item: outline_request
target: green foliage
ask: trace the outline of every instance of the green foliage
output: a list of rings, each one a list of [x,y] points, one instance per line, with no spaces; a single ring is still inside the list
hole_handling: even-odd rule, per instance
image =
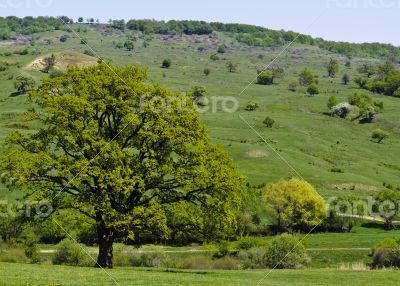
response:
[[[226,52],[226,48],[225,45],[220,45],[218,48],[217,52],[221,54],[224,54]]]
[[[359,114],[356,119],[359,119],[361,123],[369,123],[373,121],[377,113],[381,110],[379,104],[373,102],[372,98],[368,95],[363,93],[355,93],[354,95],[349,97],[348,101],[350,105],[357,107],[359,110]]]
[[[96,54],[91,50],[85,49],[83,53],[90,56],[95,57],[96,57]]]
[[[238,191],[243,187],[243,178],[237,174],[231,160],[221,148],[212,144],[190,99],[183,94],[175,94],[161,87],[145,84],[146,71],[138,67],[130,66],[123,68],[114,67],[112,71],[104,64],[82,69],[72,68],[63,76],[51,79],[45,79],[41,85],[29,94],[39,107],[41,113],[33,111],[43,127],[38,131],[25,135],[18,132],[11,133],[7,139],[8,147],[1,162],[2,181],[10,188],[29,187],[27,195],[34,193],[36,197],[47,198],[53,205],[82,212],[97,225],[98,235],[105,240],[100,242],[99,264],[108,267],[112,266],[109,254],[113,240],[122,238],[134,240],[142,233],[150,233],[160,238],[167,238],[169,231],[165,207],[180,201],[188,201],[197,206],[196,213],[212,219],[205,220],[203,228],[207,237],[212,237],[216,232],[223,236],[236,227],[236,221],[232,209],[239,201]],[[159,112],[165,107],[159,99],[169,103],[167,111]],[[80,179],[72,180],[79,169]]]
[[[204,105],[204,102],[205,96],[207,92],[204,86],[194,86],[192,90],[192,97],[195,102],[200,105]]]
[[[18,75],[15,80],[14,83],[15,90],[16,88],[19,93],[25,93],[30,90],[35,86],[35,82],[33,78],[29,76],[19,75]]]
[[[247,111],[252,111],[256,110],[259,106],[256,102],[251,101],[247,103],[245,109]]]
[[[387,238],[374,246],[372,250],[373,257],[373,261],[372,265],[376,268],[387,267],[400,267],[400,244],[399,240],[391,239],[392,238]]]
[[[216,54],[212,54],[211,53],[210,58],[212,61],[216,61],[220,59],[218,55]]]
[[[368,82],[368,80],[364,78],[358,77],[353,79],[355,80],[354,81],[359,87],[363,89],[364,88],[365,88]]]
[[[207,76],[210,74],[211,70],[208,68],[204,68],[203,73],[206,77]]]
[[[314,83],[310,84],[307,88],[307,93],[312,96],[320,93],[318,85]]]
[[[265,262],[266,266],[270,268],[283,269],[296,269],[303,268],[307,266],[310,260],[306,253],[306,249],[303,243],[297,238],[293,236],[284,234],[275,238],[271,241],[267,247],[265,255]]]
[[[70,239],[66,239],[57,244],[57,248],[52,261],[54,265],[59,265],[82,266],[87,266],[91,263],[89,259],[87,254],[84,250],[84,246],[79,244],[74,241]]]
[[[131,40],[127,40],[124,42],[124,46],[128,51],[132,51],[134,48],[134,42]]]
[[[357,68],[357,71],[364,74],[369,78],[377,72],[377,68],[374,66],[367,64],[363,64]]]
[[[330,97],[329,97],[327,105],[327,106],[330,111],[333,107],[338,105],[339,103],[339,101],[337,97],[336,96],[332,96]]]
[[[171,60],[169,59],[164,59],[162,62],[161,67],[164,68],[170,68],[171,64]]]
[[[230,60],[227,64],[228,71],[231,73],[233,73],[237,71],[238,64],[231,61]]]
[[[384,189],[375,195],[376,204],[374,210],[378,212],[383,220],[385,221],[385,225],[386,229],[390,229],[394,228],[393,221],[399,218],[399,212],[400,192],[388,189]]]
[[[262,72],[258,74],[257,80],[257,84],[264,85],[271,85],[273,84],[274,76],[272,72],[268,71],[262,71]]]
[[[383,140],[388,138],[389,136],[390,135],[386,132],[380,129],[375,129],[372,133],[371,137],[373,137],[371,138],[377,141],[377,143],[379,143],[383,141]]]
[[[323,199],[310,184],[302,180],[296,179],[291,179],[287,181],[282,180],[274,184],[268,185],[264,191],[263,198],[269,211],[273,217],[278,228],[284,228],[300,230],[305,230],[319,224],[326,216],[325,203]]]
[[[62,35],[60,38],[60,42],[66,42],[70,37],[70,36],[65,34],[66,35]]]
[[[221,258],[227,256],[229,253],[229,245],[228,241],[223,240],[219,242],[217,246],[217,252],[212,255],[216,258]]]
[[[299,84],[302,86],[308,86],[313,83],[314,83],[315,79],[314,76],[310,70],[306,69],[304,69],[299,75]]]
[[[342,78],[342,80],[343,84],[347,85],[350,81],[350,76],[348,74],[344,74]]]
[[[269,128],[272,128],[275,123],[275,120],[267,116],[263,121],[264,125]]]
[[[47,73],[55,66],[56,62],[56,58],[54,54],[53,54],[49,57],[45,57],[43,60],[43,67],[42,71],[46,73]]]
[[[339,64],[337,60],[331,58],[330,61],[327,66],[328,76],[331,77],[335,77],[335,76],[339,71]]]
[[[258,247],[262,247],[266,245],[266,243],[264,239],[255,237],[254,237],[249,236],[241,238],[238,242],[238,248],[241,250],[248,250],[252,248]]]
[[[298,82],[297,81],[293,81],[289,83],[288,88],[290,91],[294,92],[296,91],[298,86]]]

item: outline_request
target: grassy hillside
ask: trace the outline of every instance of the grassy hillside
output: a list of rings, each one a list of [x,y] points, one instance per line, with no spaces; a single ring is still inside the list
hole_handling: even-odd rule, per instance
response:
[[[239,101],[239,108],[234,114],[220,111],[203,113],[202,119],[209,129],[213,141],[225,147],[251,184],[268,183],[294,174],[290,168],[243,122],[242,117],[258,130],[263,137],[269,140],[271,146],[295,168],[304,178],[317,186],[320,193],[325,196],[351,193],[370,194],[380,188],[383,182],[399,184],[400,164],[398,157],[400,142],[400,121],[398,115],[400,99],[378,95],[371,96],[384,102],[385,109],[373,124],[360,124],[324,115],[327,110],[326,104],[330,95],[335,95],[342,101],[359,90],[353,82],[348,85],[341,84],[341,76],[346,73],[353,77],[357,75],[356,67],[365,62],[379,62],[375,59],[352,58],[350,67],[345,67],[346,57],[313,46],[294,44],[274,62],[285,69],[285,75],[271,86],[251,85],[244,91],[242,90],[256,77],[256,69],[268,64],[280,53],[281,48],[254,47],[238,42],[228,34],[218,33],[214,36],[204,35],[187,35],[177,36],[159,35],[138,37],[133,51],[115,47],[116,42],[125,41],[132,32],[110,31],[100,28],[83,30],[79,32],[98,56],[115,65],[141,64],[149,68],[149,81],[166,86],[176,91],[188,91],[195,85],[205,85],[209,96],[233,96]],[[86,61],[89,56],[83,55],[85,50],[91,50],[75,34],[62,31],[36,33],[33,47],[3,41],[0,45],[0,61],[9,62],[9,69],[0,73],[0,134],[2,138],[13,129],[22,128],[28,132],[33,126],[23,122],[22,112],[33,105],[26,100],[26,96],[9,96],[14,92],[13,77],[18,74],[30,74],[38,81],[47,74],[25,68],[33,62],[52,53],[82,55],[74,57],[74,64],[80,64],[79,59]],[[307,96],[304,88],[299,88],[296,92],[288,91],[288,83],[296,79],[299,72],[307,67],[319,76],[321,94],[311,97]],[[340,71],[336,78],[326,78],[325,65],[332,56],[340,61]],[[370,138],[372,130],[378,128],[390,132],[390,139],[381,144],[374,143]],[[220,59],[216,61],[210,60],[210,55],[216,52],[220,44],[226,44],[226,53],[219,55]],[[248,101],[256,101],[261,108],[251,112],[243,110]],[[277,122],[272,129],[264,127],[262,121],[268,115]],[[226,66],[229,61],[239,64],[236,73],[229,73]],[[160,69],[163,58],[172,59],[171,69]],[[12,53],[26,48],[30,51],[27,55],[17,55]],[[70,36],[66,43],[59,42],[59,37],[65,34]],[[204,67],[211,70],[209,77],[203,74]],[[330,172],[335,168],[343,169],[343,173]],[[144,47],[144,41],[149,45]]]

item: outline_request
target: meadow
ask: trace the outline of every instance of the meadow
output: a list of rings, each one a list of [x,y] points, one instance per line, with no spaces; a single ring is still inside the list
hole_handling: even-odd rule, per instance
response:
[[[0,40],[0,61],[9,62],[9,69],[0,73],[0,140],[13,130],[31,132],[39,127],[24,120],[24,111],[35,106],[25,95],[16,95],[13,82],[17,74],[30,75],[38,82],[48,75],[32,68],[32,63],[45,56],[62,55],[67,64],[78,65],[96,61],[96,56],[113,65],[139,64],[148,68],[148,82],[161,85],[177,92],[189,91],[195,86],[205,86],[208,98],[225,97],[238,102],[238,109],[233,112],[225,112],[218,104],[216,110],[202,113],[201,119],[208,129],[212,141],[220,145],[230,154],[241,173],[245,175],[250,185],[268,184],[283,178],[300,176],[315,186],[319,194],[326,199],[342,195],[374,196],[382,187],[384,183],[399,184],[400,164],[399,158],[400,142],[399,98],[380,95],[364,91],[384,103],[384,109],[371,124],[362,124],[326,115],[328,98],[334,94],[342,102],[360,90],[354,82],[344,85],[341,79],[346,72],[351,78],[358,76],[357,67],[364,63],[380,64],[378,59],[352,57],[350,67],[346,67],[347,57],[312,46],[294,43],[280,56],[281,47],[254,47],[238,42],[228,33],[217,32],[210,36],[187,35],[179,36],[153,35],[144,39],[133,32],[107,31],[101,27],[95,26],[75,33],[62,31],[55,31],[34,34],[35,39],[26,55],[13,54],[28,46]],[[260,285],[343,285],[343,280],[348,285],[400,285],[400,276],[393,270],[346,269],[346,265],[371,263],[371,247],[386,238],[400,238],[400,230],[385,231],[380,227],[356,227],[349,233],[315,233],[305,237],[307,252],[312,259],[308,269],[296,270],[273,270]],[[270,270],[188,270],[153,268],[134,268],[119,267],[108,271],[122,285],[256,285]],[[19,264],[0,262],[1,285],[114,285],[102,270],[93,268]],[[193,256],[192,251],[204,252],[210,258],[217,248],[211,245],[193,245],[181,247],[154,245],[144,245],[139,250],[126,246],[118,249],[134,253],[139,251],[181,257]],[[304,86],[290,92],[288,84],[298,79],[298,74],[307,67],[319,78],[320,95],[308,96]],[[251,84],[255,79],[257,69],[272,63],[284,68],[284,75],[269,86]],[[340,62],[340,72],[333,78],[327,77],[326,66],[331,57]],[[377,128],[387,131],[391,137],[379,144],[371,140],[371,132]],[[129,32],[137,37],[132,51],[116,47],[116,43],[125,40]],[[0,186],[0,199],[14,200],[22,196],[23,192],[9,192],[4,186]],[[50,262],[53,244],[41,244],[42,256]],[[227,50],[214,61],[209,58],[222,43]],[[264,126],[263,120],[267,115],[277,122],[271,129]],[[260,107],[253,111],[244,110],[249,101],[255,101]],[[226,65],[230,60],[238,65],[236,72],[229,72]],[[172,64],[168,69],[161,68],[161,62],[168,57]],[[60,42],[60,37],[65,34],[69,35],[67,42]],[[231,251],[236,249],[236,242],[230,242]],[[87,247],[89,253],[95,253],[97,248]],[[203,73],[206,68],[210,70],[209,76]],[[273,237],[262,237],[267,242]],[[82,37],[88,45],[82,43]]]

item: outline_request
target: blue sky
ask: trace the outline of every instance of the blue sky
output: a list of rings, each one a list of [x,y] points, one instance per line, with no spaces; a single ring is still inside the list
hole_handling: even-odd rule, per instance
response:
[[[143,0],[139,1],[119,0],[108,1],[102,0],[13,0],[0,0],[0,16],[16,15],[21,17],[28,16],[47,15],[51,16],[66,15],[75,19],[81,15],[85,18],[92,17],[105,22],[110,18],[115,19],[150,18],[159,20],[180,19],[188,19],[253,24],[275,29],[291,30],[331,40],[338,40],[354,42],[375,42],[390,43],[400,46],[400,0],[291,0],[276,0],[272,1],[264,0],[229,1],[225,0],[202,0],[198,1],[182,0]]]

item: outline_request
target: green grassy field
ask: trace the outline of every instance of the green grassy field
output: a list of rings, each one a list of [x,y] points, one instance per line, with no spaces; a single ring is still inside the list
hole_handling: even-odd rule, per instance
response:
[[[27,285],[80,285],[97,285],[101,286],[112,285],[173,285],[177,286],[208,285],[223,286],[230,285],[234,286],[251,285],[322,285],[342,285],[345,280],[347,285],[357,286],[374,285],[400,285],[400,277],[396,271],[357,271],[330,269],[318,270],[275,270],[268,274],[270,270],[262,271],[188,271],[157,269],[141,269],[123,268],[107,270],[108,274],[100,269],[52,266],[46,265],[42,266],[0,263],[0,271],[2,275],[0,285],[14,286]],[[112,279],[117,280],[115,284]]]
[[[312,47],[296,44],[274,62],[285,68],[285,75],[272,86],[251,85],[243,92],[248,83],[256,77],[256,68],[267,64],[278,55],[280,49],[252,47],[239,43],[229,36],[219,33],[216,38],[188,36],[165,39],[156,35],[147,48],[142,47],[142,40],[136,41],[134,52],[115,48],[113,42],[126,39],[122,34],[106,35],[90,30],[82,35],[97,54],[114,65],[141,64],[149,68],[149,81],[166,86],[176,91],[188,91],[195,85],[205,85],[209,96],[233,96],[239,101],[239,109],[233,113],[219,111],[203,113],[202,119],[209,129],[213,141],[225,147],[237,164],[241,172],[248,176],[249,182],[255,184],[271,182],[294,174],[288,166],[241,120],[240,115],[266,138],[271,140],[271,146],[276,150],[307,180],[314,184],[323,196],[353,193],[370,195],[385,182],[399,183],[400,164],[397,156],[400,144],[398,111],[400,99],[377,95],[372,96],[384,102],[385,110],[373,124],[360,124],[324,115],[329,96],[336,95],[341,101],[358,91],[353,83],[346,85],[341,84],[341,76],[346,72],[353,78],[358,64],[377,60],[353,58],[351,68],[344,67],[345,57]],[[28,55],[1,56],[0,60],[14,63],[9,70],[0,73],[0,118],[3,118],[0,128],[0,136],[4,137],[13,127],[13,123],[22,121],[21,113],[32,104],[27,102],[25,96],[9,97],[14,90],[10,74],[29,73],[38,80],[46,74],[24,68],[30,63],[41,56],[68,50],[82,52],[90,48],[80,43],[80,39],[70,33],[71,38],[65,43],[60,43],[57,38],[66,32],[56,31],[41,34]],[[304,87],[295,92],[288,91],[288,83],[296,79],[298,72],[307,67],[320,77],[321,94],[314,97],[306,96]],[[340,60],[341,65],[339,75],[332,79],[326,77],[325,65],[331,56]],[[373,143],[370,138],[372,130],[379,128],[390,132],[390,139],[382,144]],[[208,58],[222,42],[228,46],[226,54],[220,55],[220,60],[213,61]],[[273,129],[263,127],[262,121],[268,115],[277,121]],[[260,108],[252,112],[244,111],[245,104],[251,100],[257,102]],[[238,64],[237,73],[229,73],[225,65],[231,60]],[[172,64],[171,69],[160,69],[163,58],[171,58]],[[0,46],[0,52],[11,51],[23,48],[14,46]],[[331,168],[341,168],[345,173],[332,173]],[[209,77],[202,74],[205,67],[211,70]],[[261,150],[262,157],[250,155]],[[46,39],[51,40],[51,44],[45,44]],[[205,48],[202,52],[197,51],[199,47]]]
[[[256,77],[256,69],[271,62],[280,52],[280,48],[251,47],[237,42],[229,35],[217,33],[215,38],[210,39],[206,36],[179,36],[172,38],[154,35],[148,48],[144,48],[142,39],[136,40],[134,52],[115,48],[113,42],[126,40],[126,34],[116,33],[107,35],[91,29],[81,35],[99,56],[114,65],[139,64],[146,66],[149,72],[148,82],[165,86],[177,92],[188,91],[195,85],[203,85],[207,88],[209,98],[219,96],[233,96],[239,103],[239,109],[232,113],[227,113],[218,108],[217,112],[202,113],[201,117],[213,141],[223,146],[235,161],[241,173],[245,174],[251,184],[268,183],[294,175],[292,171],[274,152],[279,153],[306,180],[315,185],[319,193],[326,198],[345,194],[374,195],[382,186],[384,182],[400,185],[400,119],[398,114],[400,99],[373,94],[373,98],[384,102],[385,108],[373,124],[361,124],[325,115],[328,98],[335,94],[342,102],[359,90],[353,82],[348,85],[341,84],[341,76],[346,73],[353,77],[357,76],[356,67],[364,62],[379,62],[375,59],[353,58],[351,68],[344,67],[346,57],[313,47],[295,44],[274,62],[285,69],[284,77],[276,80],[273,86],[251,85],[244,89]],[[370,248],[386,237],[400,238],[400,230],[384,231],[380,229],[356,227],[351,233],[330,233],[310,234],[305,241],[312,260],[310,269],[294,271],[273,271],[261,285],[343,285],[344,281],[348,285],[400,285],[400,277],[396,271],[365,271],[337,270],[341,263],[370,262]],[[64,44],[57,39],[67,32],[55,31],[39,34],[28,55],[4,55],[26,46],[0,44],[0,60],[10,63],[9,69],[0,73],[0,141],[13,129],[28,132],[38,127],[24,121],[23,112],[34,106],[25,95],[13,96],[14,90],[13,81],[18,74],[29,74],[38,81],[47,74],[26,68],[35,60],[48,54],[72,51],[82,53],[90,48],[81,44],[79,38],[70,33],[71,38]],[[151,269],[117,268],[109,271],[121,285],[256,285],[270,270],[248,271],[190,271]],[[0,263],[0,285],[113,285],[105,273],[98,269]],[[298,73],[306,67],[319,77],[321,94],[311,97],[307,96],[305,87],[300,87],[296,92],[288,91],[288,84],[297,78]],[[213,253],[215,246],[167,247],[148,245],[142,247],[140,251],[175,252],[182,257],[192,249]],[[340,61],[340,73],[334,78],[326,77],[325,65],[332,56]],[[370,139],[372,131],[379,128],[390,133],[390,138],[378,145]],[[14,200],[23,194],[16,192],[11,193],[0,185],[0,199]],[[210,60],[210,55],[215,53],[219,44],[226,44],[227,52],[216,61]],[[247,101],[256,101],[260,107],[255,111],[244,111]],[[266,145],[246,124],[241,117],[254,127],[271,145]],[[266,128],[262,122],[267,115],[276,121],[274,128]],[[161,61],[169,57],[173,63],[170,69],[160,69]],[[229,60],[238,64],[237,72],[229,73],[226,66]],[[204,67],[211,70],[209,77],[203,74]],[[341,168],[343,173],[332,172],[331,168]],[[52,249],[53,245],[41,245],[41,249]],[[93,253],[97,249],[89,248]]]

